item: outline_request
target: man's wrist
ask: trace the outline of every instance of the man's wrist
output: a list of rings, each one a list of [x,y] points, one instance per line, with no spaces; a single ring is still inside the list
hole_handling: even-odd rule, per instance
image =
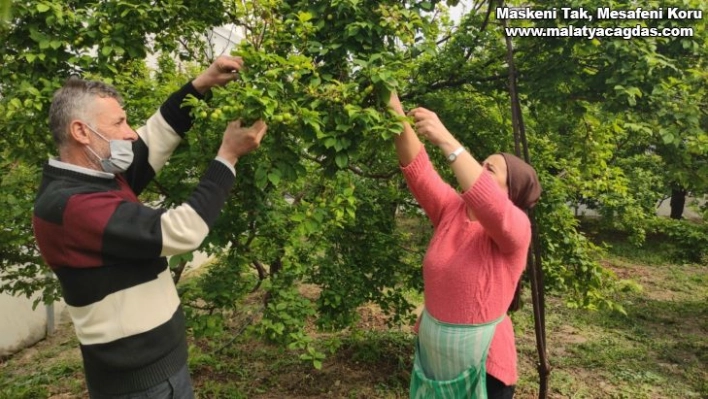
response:
[[[228,162],[232,165],[234,165],[238,162],[239,156],[233,152],[224,150],[220,150],[217,154],[217,158],[220,158],[227,162]]]
[[[216,160],[222,163],[230,169],[234,174],[235,175],[236,173],[235,169],[235,165],[238,161],[238,157],[234,162],[230,162],[232,161],[217,155],[215,159]]]
[[[198,75],[195,79],[192,80],[192,84],[196,91],[203,95],[208,91],[211,87],[203,81],[202,75]]]

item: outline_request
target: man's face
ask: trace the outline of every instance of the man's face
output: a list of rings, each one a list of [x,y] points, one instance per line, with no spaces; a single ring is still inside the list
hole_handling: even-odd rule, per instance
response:
[[[126,113],[116,99],[107,97],[96,97],[92,110],[94,114],[92,129],[94,129],[107,140],[124,140],[135,141],[138,137],[136,132],[128,125]],[[110,155],[109,144],[99,136],[93,133],[89,133],[92,148],[102,157],[106,158]]]

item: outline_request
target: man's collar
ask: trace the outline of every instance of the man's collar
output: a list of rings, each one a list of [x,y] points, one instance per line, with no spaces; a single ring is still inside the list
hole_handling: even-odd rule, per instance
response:
[[[112,179],[116,178],[114,174],[87,168],[83,167],[73,164],[61,161],[57,158],[49,158],[49,165],[57,168],[74,171],[79,173],[101,178]]]

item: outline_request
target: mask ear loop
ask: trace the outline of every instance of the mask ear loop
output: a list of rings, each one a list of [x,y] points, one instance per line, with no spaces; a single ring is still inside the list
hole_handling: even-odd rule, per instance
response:
[[[87,123],[81,123],[86,126],[89,130],[105,141],[109,142],[111,142],[104,137],[104,136],[99,133]],[[87,144],[86,147],[98,160],[99,164],[101,164],[101,166],[104,159],[97,154],[97,153],[91,146]]]
[[[85,126],[95,134],[99,136],[102,139],[107,142],[111,142],[106,137],[101,134],[95,129],[87,123],[84,123]]]
[[[88,144],[87,146],[88,150],[95,156],[99,159],[99,163],[102,159]]]

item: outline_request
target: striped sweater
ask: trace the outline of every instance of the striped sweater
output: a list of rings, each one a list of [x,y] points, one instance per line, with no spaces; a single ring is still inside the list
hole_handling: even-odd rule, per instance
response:
[[[525,213],[515,206],[486,170],[467,191],[461,194],[441,179],[431,164],[426,149],[422,148],[413,161],[402,169],[410,190],[433,224],[434,231],[423,261],[424,297],[425,307],[431,316],[442,322],[458,324],[478,324],[492,321],[505,314],[513,298],[516,286],[524,269],[531,237],[530,221]],[[514,385],[517,379],[517,358],[513,328],[510,318],[506,316],[497,326],[490,347],[486,365],[488,373],[508,385]],[[478,220],[470,221],[466,211],[469,206]]]
[[[192,124],[188,109],[180,107],[188,93],[200,97],[190,82],[173,94],[138,132],[139,139],[133,143],[134,161],[126,173],[115,175],[79,167],[52,159],[45,165],[33,215],[34,234],[43,258],[57,276],[80,344],[87,384],[110,395],[143,390],[164,381],[187,363],[187,352],[185,325],[179,299],[165,256],[196,250],[206,236],[223,206],[235,179],[233,168],[219,160],[212,161],[196,188],[186,202],[172,209],[155,209],[142,204],[137,197],[162,167]]]

